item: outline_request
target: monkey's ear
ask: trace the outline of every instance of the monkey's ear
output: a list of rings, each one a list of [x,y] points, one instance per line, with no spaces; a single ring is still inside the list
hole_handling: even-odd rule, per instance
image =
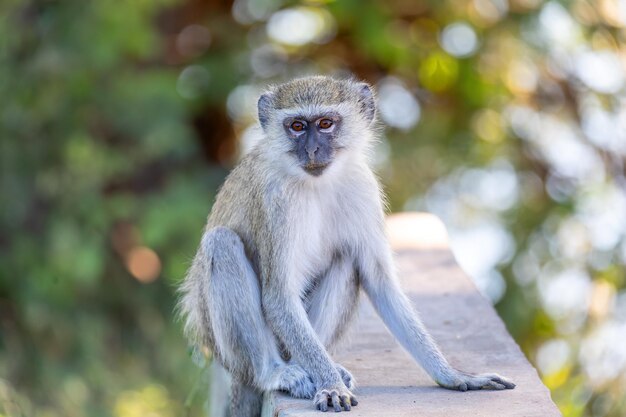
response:
[[[359,83],[357,87],[359,94],[359,101],[361,109],[367,121],[371,122],[374,118],[376,110],[376,106],[374,94],[371,87],[366,83]]]
[[[272,104],[272,93],[266,92],[259,97],[258,104],[258,117],[262,127],[265,129],[269,120]]]

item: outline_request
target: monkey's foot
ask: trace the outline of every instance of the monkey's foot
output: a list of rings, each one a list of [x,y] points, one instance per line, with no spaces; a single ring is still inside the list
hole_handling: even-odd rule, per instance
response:
[[[324,412],[328,411],[329,407],[333,407],[335,412],[341,412],[342,410],[349,411],[351,410],[351,406],[356,406],[358,402],[351,392],[343,386],[338,388],[322,389],[317,392],[315,396],[314,401],[317,409]]]
[[[280,379],[279,385],[281,390],[288,391],[291,396],[297,398],[311,399],[315,394],[316,389],[314,384],[309,375],[301,366],[293,364],[294,365],[287,365],[283,367],[279,377]]]
[[[335,363],[335,367],[341,376],[344,383],[349,390],[353,390],[356,386],[356,380],[348,370],[341,365],[337,363]]]
[[[497,390],[512,389],[516,386],[513,382],[506,378],[497,374],[483,374],[475,375],[460,371],[456,371],[458,372],[453,381],[446,383],[437,382],[443,387],[450,389],[463,391],[489,389]]]

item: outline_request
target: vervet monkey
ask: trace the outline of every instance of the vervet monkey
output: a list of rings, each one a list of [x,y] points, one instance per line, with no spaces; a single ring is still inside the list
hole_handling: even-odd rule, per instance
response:
[[[230,174],[217,196],[198,250],[181,289],[181,310],[185,318],[185,331],[194,343],[207,346],[214,352],[214,357],[230,372],[233,381],[231,411],[233,417],[260,416],[263,391],[283,390],[298,398],[313,398],[318,410],[348,411],[358,403],[352,392],[356,382],[349,371],[334,362],[328,352],[345,333],[355,312],[361,287],[365,291],[383,321],[401,344],[441,387],[458,390],[514,388],[514,383],[496,374],[472,375],[455,369],[448,363],[416,314],[399,285],[384,228],[384,204],[380,186],[368,163],[368,151],[374,140],[375,96],[367,83],[316,76],[294,80],[272,88],[260,96],[258,103],[261,138]]]

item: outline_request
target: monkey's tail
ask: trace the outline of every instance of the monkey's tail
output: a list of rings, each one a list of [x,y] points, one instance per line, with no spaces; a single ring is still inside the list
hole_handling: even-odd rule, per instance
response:
[[[262,410],[263,394],[254,388],[233,380],[232,383],[231,390],[230,417],[260,417]]]
[[[194,259],[183,282],[178,289],[179,297],[177,308],[177,314],[184,324],[184,333],[194,350],[194,360],[201,362],[204,355],[201,351],[201,347],[211,347],[211,325],[209,320],[208,303],[207,297],[208,293],[206,287],[210,278],[210,264],[211,260],[206,258],[202,250],[199,250]]]

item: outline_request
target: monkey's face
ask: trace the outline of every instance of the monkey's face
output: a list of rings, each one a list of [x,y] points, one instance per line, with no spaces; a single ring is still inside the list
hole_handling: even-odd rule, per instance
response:
[[[318,114],[311,117],[307,117],[303,115],[299,115],[292,117],[288,117],[283,120],[283,126],[291,145],[289,153],[296,157],[300,165],[305,172],[313,176],[317,176],[321,175],[334,159],[336,153],[340,147],[337,137],[342,119],[338,113],[329,112],[331,113]]]
[[[375,115],[375,99],[372,91],[368,84],[347,80],[336,80],[329,77],[318,76],[299,79],[274,87],[259,98],[258,105],[259,120],[266,140],[260,143],[260,147],[269,158],[279,166],[284,167],[287,174],[307,179],[322,176],[328,178],[333,176],[332,172],[339,172],[345,161],[365,153],[372,138],[372,121]]]

